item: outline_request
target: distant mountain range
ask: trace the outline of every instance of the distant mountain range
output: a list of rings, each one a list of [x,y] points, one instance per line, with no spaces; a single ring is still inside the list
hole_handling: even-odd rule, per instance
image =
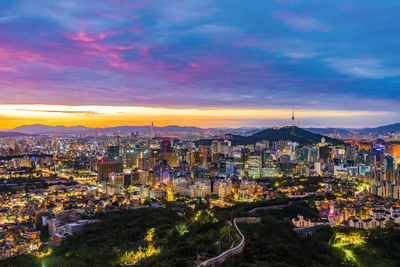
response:
[[[4,138],[17,137],[27,136],[28,135],[23,133],[17,132],[10,132],[0,131],[0,138]]]
[[[52,126],[37,124],[32,125],[26,125],[15,128],[11,130],[0,132],[0,137],[12,137],[26,135],[66,134],[88,134],[96,132],[100,134],[118,133],[123,134],[128,134],[132,132],[149,133],[151,132],[151,126],[123,126],[99,128],[93,128],[82,126],[74,126],[70,127],[62,126]],[[273,129],[271,128],[266,128],[262,129],[253,127],[244,127],[235,129],[227,128],[202,128],[189,126],[185,126],[169,125],[171,126],[159,127],[154,127],[154,132],[167,133],[192,133],[206,131],[222,131],[234,134],[242,134],[253,135],[268,129]],[[400,132],[400,123],[372,128],[355,129],[339,128],[304,128],[302,129],[315,134],[326,135],[337,133],[341,135],[351,134],[352,133],[357,132],[361,134],[382,134],[388,132]]]
[[[358,131],[353,129],[335,128],[302,128],[305,130],[309,131],[313,133],[325,135],[334,134],[346,135],[352,133],[352,131]]]
[[[88,127],[82,126],[74,126],[70,127],[62,126],[52,126],[37,124],[32,125],[26,125],[18,127],[8,131],[9,132],[17,132],[32,135],[62,134],[88,134],[96,132],[102,134],[117,133],[124,134],[128,134],[132,132],[151,133],[151,126],[119,126],[115,127],[95,128]],[[206,131],[229,131],[233,133],[246,133],[247,131],[257,129],[253,127],[244,127],[236,129],[223,128],[219,129],[215,128],[202,128],[190,126],[184,126],[171,125],[163,127],[153,127],[154,132],[169,133],[192,133]]]
[[[28,134],[40,134],[44,135],[49,134],[85,134],[92,133],[96,132],[101,134],[112,133],[128,134],[132,132],[151,133],[151,126],[123,126],[113,127],[97,128],[93,128],[82,126],[74,126],[70,127],[62,126],[51,126],[36,124],[34,125],[27,125],[16,128],[10,131],[23,133]],[[204,131],[206,130],[196,127],[180,126],[170,125],[172,126],[158,127],[154,127],[154,132],[189,132],[187,133]]]
[[[389,132],[393,133],[394,132],[400,132],[400,123],[394,123],[396,124],[385,125],[387,126],[382,126],[374,128],[368,128],[360,129],[358,132],[361,134],[381,134]]]
[[[381,134],[390,133],[400,132],[400,123],[396,123],[394,124],[386,125],[373,128],[351,129],[343,128],[304,128],[304,129],[314,133],[323,134],[333,134],[336,132],[335,131],[341,135],[344,135],[352,133],[358,133],[362,135],[374,134],[377,135]]]

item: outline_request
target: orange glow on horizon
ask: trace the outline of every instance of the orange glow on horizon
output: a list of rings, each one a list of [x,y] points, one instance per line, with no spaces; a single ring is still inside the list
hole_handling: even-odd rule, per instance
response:
[[[291,110],[279,109],[243,109],[221,108],[182,108],[160,107],[113,106],[95,106],[45,105],[40,104],[34,105],[10,105],[0,105],[0,129],[10,129],[24,125],[41,124],[53,126],[61,125],[66,126],[74,126],[81,125],[89,127],[104,127],[128,125],[134,126],[145,125],[150,125],[151,121],[155,121],[157,126],[175,125],[186,126],[211,127],[240,127],[248,125],[249,121],[253,123],[262,120],[282,120],[291,118]],[[345,118],[369,116],[384,115],[389,113],[381,112],[355,111],[304,110],[295,110],[296,118],[304,119],[311,118]]]

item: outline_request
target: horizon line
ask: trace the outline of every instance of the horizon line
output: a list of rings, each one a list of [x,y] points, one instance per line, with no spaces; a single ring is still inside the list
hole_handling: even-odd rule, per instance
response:
[[[82,127],[90,129],[104,129],[108,128],[129,127],[152,127],[151,123],[148,125],[123,125],[113,126],[93,127],[82,125],[73,125],[69,126],[63,125],[36,124],[27,124],[25,125],[18,126],[14,128],[4,128],[0,129],[0,131],[4,131],[9,132],[17,129],[22,127],[39,126],[51,127],[53,128],[60,127],[73,128],[78,127]],[[185,127],[189,128],[190,127],[196,128],[204,130],[208,130],[217,129],[217,130],[226,129],[234,130],[244,128],[263,129],[276,128],[293,127],[290,125],[274,125],[262,127],[251,126],[229,127],[202,127],[198,126],[188,125],[169,124],[161,126],[154,125],[153,127],[159,128],[171,127],[172,126],[184,128]],[[382,125],[373,127],[369,126],[355,127],[349,128],[351,127],[333,126],[312,126],[300,127],[296,125],[294,126],[298,128],[309,129],[331,129],[329,128],[337,129],[352,130],[354,129],[359,130],[371,128],[377,128],[392,125],[398,123],[391,123],[393,124]]]
[[[251,127],[255,128],[278,127],[291,124],[292,109],[278,108],[225,108],[220,107],[208,108],[155,107],[147,106],[111,106],[79,105],[74,106],[68,105],[45,105],[41,104],[29,105],[5,104],[0,106],[0,129],[14,129],[21,126],[38,124],[50,126],[63,126],[68,127],[76,125],[94,128],[115,127],[127,125],[138,126],[148,125],[152,120],[162,127],[170,125],[185,126],[190,125],[201,128],[234,128]],[[380,126],[370,122],[379,122],[383,124],[391,124],[397,114],[392,112],[359,111],[339,110],[316,110],[303,108],[296,110],[296,124],[300,122],[302,127],[359,129]]]

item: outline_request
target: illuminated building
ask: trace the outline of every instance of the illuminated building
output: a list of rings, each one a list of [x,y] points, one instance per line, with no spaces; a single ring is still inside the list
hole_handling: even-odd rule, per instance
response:
[[[155,172],[153,171],[144,171],[140,170],[139,173],[139,183],[145,185],[154,186],[155,184]]]
[[[127,168],[133,168],[137,167],[136,153],[134,149],[132,148],[130,148],[126,150],[125,155],[125,164]]]
[[[167,138],[163,138],[165,139],[162,139],[160,146],[162,152],[165,153],[171,153],[172,151],[172,147],[171,143],[172,145],[171,139]]]
[[[214,153],[218,153],[227,154],[229,153],[230,141],[224,141],[216,140],[212,142],[211,148],[211,152]]]
[[[217,195],[219,196],[217,197],[223,198],[231,194],[232,189],[232,185],[231,181],[227,180],[217,180],[213,185],[213,193]]]
[[[400,145],[398,144],[392,144],[388,146],[388,153],[394,157],[396,159],[400,159]]]
[[[372,149],[372,145],[369,143],[359,143],[358,146],[358,150],[361,151],[363,150],[368,151]]]
[[[178,167],[179,165],[178,157],[177,153],[161,153],[161,160],[162,158],[165,162],[166,160],[166,165],[168,165],[172,167]]]
[[[233,162],[228,160],[224,160],[224,161],[219,162],[219,170],[220,174],[232,174],[234,170]]]
[[[114,172],[110,174],[109,179],[109,184],[112,186],[123,186],[124,184],[124,173],[120,172]]]
[[[98,181],[108,181],[110,176],[110,173],[115,172],[122,172],[123,170],[123,165],[122,161],[110,161],[102,160],[98,162]]]
[[[261,176],[264,177],[277,177],[279,174],[279,169],[275,167],[270,166],[266,166],[261,168]]]
[[[109,146],[107,149],[107,155],[109,159],[114,160],[118,160],[119,158],[120,147],[118,146]]]
[[[210,155],[210,151],[211,151],[209,146],[204,146],[200,145],[198,148],[199,152],[203,155],[206,156]]]
[[[211,181],[207,179],[196,179],[194,184],[190,186],[190,191],[191,197],[199,198],[203,198],[211,194]]]
[[[198,152],[194,152],[190,153],[190,168],[192,169],[199,168],[203,168],[204,166],[204,157],[202,153]]]
[[[261,165],[262,161],[261,156],[257,155],[250,155],[247,161],[248,169],[248,175],[256,178],[261,176]]]

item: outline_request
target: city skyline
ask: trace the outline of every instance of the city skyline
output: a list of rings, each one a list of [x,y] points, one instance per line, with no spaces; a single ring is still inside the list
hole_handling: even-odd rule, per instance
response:
[[[126,125],[147,125],[155,119],[160,126],[171,125],[209,127],[250,127],[283,126],[289,124],[292,108],[296,113],[296,123],[306,127],[338,127],[357,128],[378,126],[398,122],[400,97],[396,94],[400,73],[400,68],[396,62],[398,23],[396,15],[400,7],[396,0],[366,5],[355,1],[338,1],[332,2],[281,0],[250,4],[237,1],[228,6],[210,1],[170,1],[166,4],[159,1],[143,1],[105,0],[88,5],[79,1],[41,1],[37,3],[21,0],[17,1],[3,1],[0,5],[0,59],[0,92],[0,129],[11,129],[22,125],[35,124],[99,127]]]
[[[400,53],[400,1],[313,0],[227,1],[196,0],[1,0],[0,5],[0,266],[48,266],[188,266],[205,267],[228,266],[400,266],[400,180]]]

